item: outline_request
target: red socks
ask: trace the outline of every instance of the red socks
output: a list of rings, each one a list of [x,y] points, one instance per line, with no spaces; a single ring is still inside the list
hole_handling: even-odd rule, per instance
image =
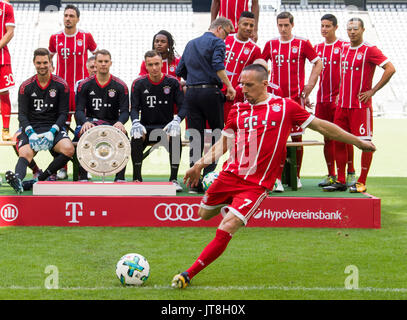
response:
[[[335,141],[335,153],[337,168],[338,174],[337,181],[343,184],[346,184],[346,166],[348,157],[347,152],[347,148],[346,144],[341,142]]]
[[[349,144],[345,145],[347,146],[348,159],[347,160],[347,172],[349,173],[353,173],[355,172],[354,163],[353,158],[354,160],[354,149],[353,145]]]
[[[9,94],[7,93],[8,94],[4,94],[0,95],[0,105],[3,124],[3,128],[9,128],[11,111],[11,106]]]
[[[373,153],[371,152],[362,152],[361,163],[361,173],[359,177],[358,182],[365,184],[366,184],[366,181],[367,177],[371,164],[373,156]]]
[[[220,229],[217,229],[215,238],[205,247],[198,258],[193,264],[187,271],[190,279],[191,279],[198,273],[219,257],[223,253],[232,237],[233,236],[229,233]]]
[[[336,175],[335,168],[335,142],[332,140],[325,140],[324,150],[324,154],[328,170],[328,175],[330,176],[334,176]]]

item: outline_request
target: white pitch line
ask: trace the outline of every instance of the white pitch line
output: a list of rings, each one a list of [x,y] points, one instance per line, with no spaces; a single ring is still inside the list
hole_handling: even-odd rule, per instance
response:
[[[333,292],[337,291],[362,292],[379,292],[402,293],[407,293],[407,288],[384,288],[364,287],[356,289],[347,289],[343,287],[296,287],[274,286],[222,286],[218,287],[214,286],[197,286],[195,287],[192,285],[185,290],[204,290],[227,291],[231,290],[246,291],[271,290],[272,291],[310,291]],[[148,286],[134,287],[130,286],[126,287],[116,286],[118,287],[60,287],[56,289],[49,289],[50,290],[75,291],[85,291],[112,290],[134,288],[144,290],[177,290],[168,285],[169,286],[163,286],[157,285],[152,286]],[[0,285],[0,290],[38,290],[47,289],[44,287],[29,287],[17,286],[1,287]]]

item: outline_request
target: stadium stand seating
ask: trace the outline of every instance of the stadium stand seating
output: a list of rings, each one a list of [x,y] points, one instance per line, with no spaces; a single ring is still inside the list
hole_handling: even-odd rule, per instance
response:
[[[173,34],[176,43],[175,48],[180,56],[188,40],[200,35],[208,28],[210,18],[208,13],[193,13],[191,3],[106,3],[90,2],[78,4],[81,14],[79,27],[92,33],[99,47],[108,49],[112,54],[112,73],[121,78],[130,86],[133,80],[137,77],[144,52],[151,48],[153,35],[161,29],[167,30]],[[290,4],[279,6],[277,0],[262,0],[260,4],[259,44],[262,49],[266,41],[278,35],[275,22],[276,12],[286,10],[292,12],[295,18],[294,34],[309,38],[314,45],[322,40],[320,33],[320,17],[327,12],[335,14],[339,21],[338,36],[347,40],[345,27],[346,21],[353,16],[360,16],[366,23],[365,40],[378,46],[392,61],[398,70],[390,83],[374,99],[375,116],[387,116],[398,117],[407,115],[407,84],[402,78],[407,70],[406,58],[407,38],[403,31],[407,26],[407,4],[384,4],[368,5],[368,11],[363,13],[347,11],[343,4],[328,5],[324,4],[313,4],[306,7]],[[11,92],[13,110],[16,110],[17,89],[21,82],[33,74],[32,51],[39,46],[47,46],[47,40],[52,33],[62,29],[62,12],[52,13],[48,16],[39,14],[39,3],[15,3],[16,33],[9,46],[12,56],[12,63],[17,87]],[[40,27],[43,19],[47,19],[54,15],[45,29]],[[376,77],[381,76],[381,70],[377,70]],[[307,63],[308,72],[312,67]]]

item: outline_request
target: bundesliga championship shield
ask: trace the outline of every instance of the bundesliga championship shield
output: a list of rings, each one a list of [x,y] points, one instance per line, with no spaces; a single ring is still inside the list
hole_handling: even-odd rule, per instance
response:
[[[79,163],[84,169],[92,174],[99,176],[107,176],[115,174],[123,169],[126,165],[130,157],[131,146],[128,137],[120,130],[112,126],[106,125],[100,125],[92,128],[83,133],[77,145],[77,155]]]

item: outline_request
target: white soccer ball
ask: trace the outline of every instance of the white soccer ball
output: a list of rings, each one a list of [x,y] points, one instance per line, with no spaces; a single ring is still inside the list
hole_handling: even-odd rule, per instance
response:
[[[207,191],[210,186],[217,178],[219,174],[217,172],[213,171],[205,175],[202,181],[202,184],[204,191]]]
[[[120,258],[116,266],[116,274],[120,281],[124,285],[140,285],[144,284],[147,280],[149,276],[150,270],[149,264],[145,257],[139,254],[135,253],[129,253]]]

